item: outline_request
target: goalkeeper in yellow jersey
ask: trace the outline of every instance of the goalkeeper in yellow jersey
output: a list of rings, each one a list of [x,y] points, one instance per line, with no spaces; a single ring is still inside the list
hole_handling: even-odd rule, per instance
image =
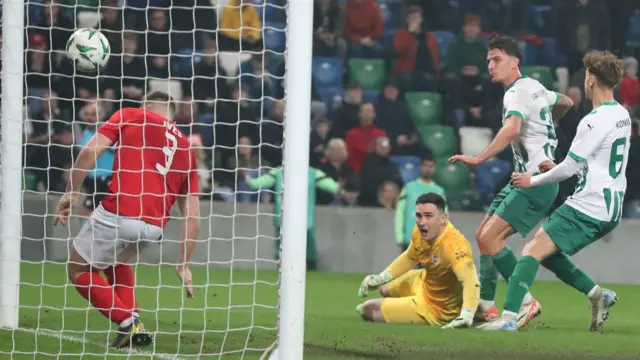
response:
[[[364,320],[391,323],[411,323],[442,326],[446,328],[464,328],[471,327],[479,300],[480,286],[471,246],[463,234],[458,231],[448,219],[445,209],[445,201],[441,196],[434,193],[422,194],[417,200],[415,213],[416,223],[408,249],[397,258],[380,274],[366,276],[359,289],[359,297],[366,297],[369,291],[379,288],[383,298],[368,300],[356,308]],[[419,263],[423,269],[412,270]]]

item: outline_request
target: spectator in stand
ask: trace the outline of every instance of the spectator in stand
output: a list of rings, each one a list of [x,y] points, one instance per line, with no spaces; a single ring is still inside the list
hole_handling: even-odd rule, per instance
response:
[[[109,42],[111,53],[116,54],[122,54],[122,42],[123,22],[122,11],[116,0],[103,0],[101,4],[101,9],[102,17],[100,21],[100,30],[105,36]]]
[[[262,120],[261,125],[261,133],[260,140],[261,152],[266,160],[274,167],[280,166],[282,163],[284,132],[285,100],[279,100],[274,103],[269,117]]]
[[[238,51],[248,51],[259,52],[263,50],[262,37],[262,26],[259,15],[251,0],[230,0],[224,8],[222,12],[219,26],[218,39],[219,51],[237,52]]]
[[[398,187],[403,185],[402,179],[398,168],[391,160],[389,156],[391,149],[389,139],[385,136],[380,136],[375,139],[375,147],[374,151],[368,154],[364,162],[360,176],[362,187],[358,202],[362,206],[375,206],[379,203],[378,198],[378,189],[386,182],[392,182]]]
[[[315,123],[315,127],[311,133],[310,142],[310,165],[313,167],[317,167],[321,160],[324,156],[325,152],[325,147],[327,144],[329,132],[329,121],[326,117],[322,117]]]
[[[393,155],[417,155],[418,139],[415,128],[405,104],[400,98],[400,92],[398,85],[395,81],[389,81],[384,87],[382,92],[379,94],[375,104],[376,118],[376,126],[383,130],[391,140],[391,147]]]
[[[211,21],[217,18],[216,9],[218,2],[213,2],[210,0],[162,0],[160,6],[168,10],[169,21],[171,30],[174,31],[174,38],[181,49],[198,49],[202,48],[202,41],[205,38],[215,37],[215,31],[217,27],[217,21]]]
[[[264,196],[268,192],[256,191],[252,190],[247,183],[247,179],[254,178],[258,178],[265,174],[265,168],[269,167],[269,163],[258,155],[253,149],[256,148],[248,137],[241,137],[238,141],[237,154],[233,155],[228,159],[227,168],[235,172],[236,176],[236,199],[238,202],[245,203],[255,202],[269,198],[269,196]]]
[[[57,65],[65,57],[66,42],[72,34],[75,28],[74,23],[70,18],[66,16],[62,10],[58,0],[43,0],[43,11],[41,19],[37,25],[32,27],[34,33],[38,33],[42,35],[47,43],[47,47],[51,52],[50,60]]]
[[[270,74],[264,61],[265,53],[261,53],[259,54],[254,54],[249,62],[243,63],[240,68],[240,78],[242,83],[247,87],[249,94],[249,98],[253,100],[260,100],[265,96],[271,98],[275,98],[275,78]]]
[[[391,211],[395,209],[397,205],[399,198],[399,186],[395,183],[391,181],[387,181],[380,185],[377,197],[377,202],[375,206],[380,207],[386,210]]]
[[[416,91],[437,91],[440,68],[437,39],[432,33],[424,30],[422,11],[419,7],[414,7],[407,8],[407,28],[397,30],[394,37],[393,46],[397,59],[396,65],[392,72],[396,76],[402,80],[403,90]]]
[[[490,84],[487,75],[486,57],[487,53],[487,47],[484,41],[477,36],[481,30],[479,16],[474,14],[465,17],[462,33],[450,43],[445,76],[447,84],[447,89],[451,98],[450,105],[454,108],[453,112],[455,124],[458,129],[463,126],[488,127],[485,111],[488,98]]]
[[[573,102],[574,106],[560,119],[554,119],[556,131],[560,130],[564,135],[568,142],[566,145],[566,151],[568,151],[571,142],[575,136],[577,129],[577,127],[582,118],[591,111],[592,106],[590,101],[584,101],[584,100],[581,88],[576,86],[572,86],[567,89],[567,96],[569,96]],[[563,144],[559,144],[559,149],[563,149]]]
[[[336,0],[317,0],[314,5],[314,15],[313,26],[314,30],[313,51],[313,56],[319,57],[322,56],[341,56],[343,52],[344,42],[341,36],[343,32],[343,10]]]
[[[218,69],[217,44],[214,38],[207,38],[203,41],[204,47],[200,60],[193,68],[193,77],[183,82],[183,92],[186,94],[192,94],[195,101],[203,101],[201,111],[208,113],[213,113],[216,99],[223,98],[228,98],[230,95],[229,87],[224,78],[218,75]]]
[[[635,114],[635,108],[637,107],[639,99],[639,82],[637,77],[638,67],[638,61],[632,57],[628,57],[624,59],[624,75],[621,80],[620,87],[620,104],[630,111],[633,117]]]
[[[47,52],[46,43],[43,35],[38,33],[33,33],[29,39],[29,47],[26,53],[25,85],[28,96],[28,103],[31,110],[35,109],[39,109],[42,95],[49,89],[52,69]]]
[[[491,33],[498,33],[506,35],[510,35],[518,38],[522,36],[531,34],[531,9],[531,0],[500,0],[502,1],[492,2],[488,1],[484,7],[484,11],[483,18],[487,19],[487,23],[486,30]]]
[[[379,6],[374,0],[348,0],[345,11],[345,22],[344,37],[347,43],[348,55],[351,58],[374,58],[383,55],[383,46],[379,41],[383,34],[383,21]]]
[[[187,94],[179,104],[177,112],[174,117],[174,121],[177,127],[182,131],[184,135],[188,137],[194,153],[196,157],[196,162],[199,178],[200,192],[205,192],[209,188],[211,173],[207,164],[207,155],[205,151],[202,134],[211,129],[199,123],[199,117],[197,103]]]
[[[138,53],[138,37],[136,33],[130,32],[123,33],[123,48],[124,52],[122,55],[112,54],[106,70],[107,76],[102,78],[103,97],[115,101],[122,99],[122,107],[140,107],[142,98],[146,87],[146,66],[144,56]]]
[[[320,162],[318,169],[323,171],[328,176],[335,180],[339,185],[350,183],[348,182],[354,183],[353,179],[359,179],[346,163],[348,156],[345,142],[341,139],[335,138],[328,142],[325,152],[325,156]],[[317,192],[317,203],[323,205],[330,204],[334,197],[326,192]],[[360,191],[360,185],[358,180],[358,192]],[[348,191],[345,187],[345,191]]]
[[[347,134],[345,140],[347,146],[348,156],[347,162],[350,167],[356,174],[360,174],[363,164],[368,153],[375,148],[375,139],[381,136],[386,137],[386,133],[382,130],[375,126],[374,122],[375,118],[375,109],[372,103],[363,103],[360,108],[360,126],[352,129]]]
[[[331,132],[331,137],[344,138],[349,131],[359,125],[359,115],[363,101],[362,95],[363,95],[360,85],[354,82],[348,85],[342,104],[336,108]]]
[[[395,230],[396,244],[400,247],[401,251],[405,251],[410,243],[412,238],[411,234],[415,224],[415,203],[418,197],[423,194],[432,192],[437,194],[446,199],[444,188],[434,182],[433,178],[436,168],[436,163],[431,153],[427,152],[421,156],[420,171],[420,178],[405,184],[399,196],[399,200],[397,204],[395,216]]]
[[[167,19],[167,10],[163,9],[154,9],[150,15],[150,30],[145,32],[147,71],[149,76],[165,79],[169,77],[169,55],[178,51],[178,43],[171,33]]]
[[[357,202],[361,188],[360,180],[356,177],[350,177],[340,186],[344,191],[340,197],[335,198],[329,205],[334,206],[351,207],[358,206]],[[316,192],[319,193],[327,193],[325,192]]]

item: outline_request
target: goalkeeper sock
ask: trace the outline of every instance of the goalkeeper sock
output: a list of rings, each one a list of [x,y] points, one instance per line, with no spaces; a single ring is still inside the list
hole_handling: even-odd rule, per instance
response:
[[[480,281],[481,285],[480,300],[481,310],[486,312],[490,310],[493,306],[496,293],[497,281],[498,272],[493,263],[490,255],[482,254],[480,256]]]
[[[125,264],[121,264],[116,266],[111,266],[104,270],[107,279],[110,285],[112,285],[116,294],[126,307],[125,308],[137,313],[138,311],[134,288],[135,284],[135,279],[131,267]]]
[[[504,279],[508,282],[512,275],[516,266],[517,262],[515,255],[509,246],[506,246],[493,256],[492,257],[492,261],[495,267]]]
[[[117,324],[121,324],[131,318],[131,311],[125,310],[126,307],[106,280],[96,272],[85,272],[80,274],[76,277],[75,286],[78,292],[106,317]]]
[[[514,313],[518,313],[522,305],[523,299],[528,292],[535,279],[540,264],[537,259],[530,256],[523,256],[517,263],[509,282],[508,282],[506,298],[504,306],[504,310]]]
[[[568,255],[562,252],[558,252],[544,260],[541,265],[553,272],[559,279],[584,294],[589,296],[590,291],[596,287],[596,283],[571,260]]]

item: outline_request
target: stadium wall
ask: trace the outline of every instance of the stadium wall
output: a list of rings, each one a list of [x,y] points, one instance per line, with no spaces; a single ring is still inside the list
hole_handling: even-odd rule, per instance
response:
[[[319,265],[323,271],[360,273],[377,273],[386,267],[400,251],[394,243],[393,212],[378,209],[318,207],[316,213],[316,234],[320,256]],[[214,203],[201,201],[201,215],[213,214],[210,218],[201,220],[200,237],[203,241],[197,245],[194,257],[195,261],[223,267],[253,268],[274,269],[275,265],[272,259],[274,251],[274,230],[272,220],[272,209],[270,205]],[[640,284],[640,279],[637,275],[637,260],[640,253],[640,220],[625,220],[610,236],[592,245],[574,258],[577,263],[598,281],[605,282]],[[61,262],[66,261],[70,235],[77,233],[80,224],[76,222],[69,228],[52,225],[52,217],[44,214],[54,214],[58,198],[29,194],[24,194],[22,255],[24,260],[38,262],[43,260]],[[162,245],[149,248],[141,255],[140,261],[146,263],[175,263],[181,223],[177,221],[170,221],[166,228],[164,238],[172,241],[163,241]],[[470,239],[478,256],[474,239],[475,229],[483,217],[483,213],[451,213],[451,220]],[[509,241],[510,246],[519,253],[525,243],[520,237],[514,236]],[[544,269],[539,275],[539,279],[551,280],[555,277]]]

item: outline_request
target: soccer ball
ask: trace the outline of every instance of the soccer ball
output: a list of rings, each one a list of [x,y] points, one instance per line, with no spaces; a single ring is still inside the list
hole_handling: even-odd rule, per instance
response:
[[[73,33],[67,42],[66,47],[67,58],[73,62],[78,70],[89,72],[96,71],[106,65],[110,56],[110,46],[108,40],[102,33],[97,30],[85,28],[77,30]]]

